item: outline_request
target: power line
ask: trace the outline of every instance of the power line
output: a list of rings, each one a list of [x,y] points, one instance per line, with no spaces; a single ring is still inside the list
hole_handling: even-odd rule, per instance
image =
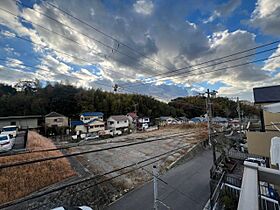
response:
[[[96,52],[99,53],[96,49],[92,48],[89,48],[89,46],[84,44],[82,44],[73,39],[72,39],[61,34],[57,32],[47,28],[39,24],[33,22],[24,18],[25,17],[22,17],[20,18],[27,22],[37,26],[45,30],[55,34],[64,38],[65,39],[66,39],[74,43],[87,48]],[[0,9],[1,10],[15,17],[19,17],[17,15],[5,9],[1,8]],[[105,57],[104,57],[98,54],[95,54],[95,55],[100,57],[104,59],[104,58],[107,59],[106,55]],[[123,62],[119,60],[117,61],[126,65],[128,65],[128,64]],[[146,70],[142,69],[144,71],[148,73],[148,74],[151,73]],[[139,64],[142,65],[144,64]]]
[[[144,57],[161,66],[169,70],[171,70],[168,67],[162,64],[158,61],[147,56],[134,49],[126,44],[118,40],[112,36],[104,32],[99,29],[98,29],[90,24],[74,16],[68,12],[51,3],[47,2],[44,2],[47,4],[66,14],[76,20],[86,25],[94,30],[99,33],[105,36],[122,45],[126,47],[132,51],[143,57]]]
[[[157,74],[153,76],[146,78],[146,80],[148,79],[152,79],[155,77],[163,75],[172,73],[186,69],[195,67],[200,66],[204,64],[220,60],[237,55],[252,51],[257,49],[272,45],[280,42],[280,40],[277,40],[275,41],[261,45],[260,45],[256,47],[241,51],[225,56],[218,58],[213,59],[208,61],[193,65],[189,65],[189,66],[173,70],[168,72]],[[249,57],[253,55],[257,55],[258,54],[263,53],[276,49],[280,48],[278,47],[276,47],[271,49],[262,51],[248,55],[244,57],[239,57],[239,58],[227,61],[226,62],[228,62],[240,59],[247,57]],[[219,64],[215,64],[202,67],[200,68],[204,68],[217,65],[222,63],[217,63]],[[225,62],[221,62],[224,63],[226,63]]]
[[[44,158],[29,160],[25,161],[21,161],[7,164],[4,164],[0,165],[0,169],[9,168],[19,166],[32,164],[42,162],[51,160],[55,160],[67,157],[71,157],[81,155],[90,153],[94,153],[104,151],[115,149],[132,146],[148,143],[160,140],[167,140],[171,138],[169,137],[165,138],[159,139],[146,140],[148,141],[130,143],[121,145],[104,148],[98,149],[89,150],[80,152],[76,152],[68,154],[61,155],[48,157]],[[196,132],[192,132],[190,134],[194,133]]]
[[[198,73],[196,74],[192,74],[184,75],[190,72],[192,71],[186,72],[185,72],[178,74],[174,76],[172,76],[173,80],[175,78],[179,78],[187,76],[200,76],[202,75],[211,73],[224,70],[238,67],[247,65],[263,61],[265,61],[277,58],[278,57],[280,57],[280,55],[276,55],[278,56],[274,56],[267,58],[260,59],[248,62],[235,65],[231,66],[225,67],[211,71]],[[144,84],[141,84],[133,86],[134,87],[141,85],[142,85]],[[160,81],[163,79],[160,79],[156,81]]]
[[[222,68],[207,72],[204,72],[196,74],[191,74],[187,76],[190,76],[202,75],[215,72],[228,69],[233,68],[234,68],[246,65],[255,63],[268,60],[274,59],[278,57],[280,57],[280,55],[276,55],[278,56],[274,56],[267,58],[260,59],[244,63],[239,64],[232,66]],[[175,76],[178,78],[179,77],[186,76],[184,75]]]
[[[47,47],[41,44],[35,42],[29,39],[22,37],[19,36],[15,34],[13,37],[14,38],[20,39],[27,42],[32,43],[34,45],[35,45],[39,46],[43,48],[47,48],[52,50],[58,53],[60,53],[73,58],[90,64],[92,65],[92,61],[87,60],[83,58],[75,56],[65,52],[52,48]],[[127,75],[120,72],[113,71],[113,72],[121,75],[125,77],[127,77]],[[97,56],[99,55],[95,54],[93,54]],[[4,30],[0,30],[1,31],[2,31]]]
[[[16,0],[14,1],[16,1],[23,6],[24,6],[32,10],[37,13],[46,17],[51,20],[56,22],[84,36],[102,45],[103,46],[112,50],[112,54],[114,52],[118,52],[118,53],[123,55],[133,60],[137,60],[138,59],[130,55],[124,53],[118,50],[118,48],[111,47],[111,46],[106,44],[101,41],[78,30],[68,25],[63,23],[64,22],[59,21],[56,19],[48,15],[33,8],[31,8],[27,5],[23,3]],[[143,65],[145,64],[140,64]]]
[[[166,152],[143,160],[136,163],[130,164],[126,166],[98,175],[89,176],[89,177],[75,181],[50,189],[49,190],[37,193],[23,199],[8,203],[1,205],[0,204],[0,208],[6,208],[10,206],[14,206],[14,205],[18,204],[41,197],[48,194],[59,191],[72,186],[93,180],[99,177],[105,176],[125,169],[136,166],[138,166],[138,165],[163,156],[162,158],[138,167],[129,171],[127,171],[118,175],[104,180],[99,182],[92,185],[90,185],[84,188],[78,189],[80,190],[75,191],[76,193],[87,189],[103,183],[109,181],[126,174],[137,170],[152,164],[159,161],[164,158],[166,154],[170,155],[180,150],[189,147],[187,146],[183,146],[172,150],[170,150]]]
[[[275,47],[273,48],[272,48],[261,51],[247,55],[232,59],[213,64],[197,68],[184,72],[179,72],[175,74],[170,76],[166,76],[155,80],[155,81],[159,81],[164,80],[170,77],[171,77],[171,80],[174,76],[176,77],[178,75],[184,74],[195,71],[202,69],[207,69],[209,67],[215,66],[226,63],[242,59],[256,55],[264,53],[275,50],[279,49],[280,47]],[[135,83],[137,85],[133,85],[133,84],[129,87],[135,87],[141,85],[145,84],[147,83],[138,84],[138,85]],[[187,66],[186,68],[188,68]],[[181,68],[180,70],[182,70]],[[124,85],[123,87],[125,87]]]
[[[114,143],[114,144],[126,142],[127,141],[119,141],[117,142],[101,142],[99,143],[95,142],[83,144],[78,143],[78,144],[65,145],[54,148],[50,148],[37,150],[31,150],[20,152],[12,153],[3,155],[5,156],[3,157],[8,156],[12,156],[17,155],[38,153],[45,152],[57,151],[60,150],[74,148],[79,147],[90,146],[106,144],[110,144]],[[164,136],[161,138],[156,139],[158,140],[162,140],[167,138],[171,138],[179,136],[179,137],[195,133],[195,132],[188,133],[184,132],[180,132],[175,135],[170,135]],[[152,139],[151,137],[150,139]]]
[[[175,187],[158,176],[156,176],[148,170],[143,168],[141,169],[145,171],[154,177],[158,180],[160,181],[167,186],[171,188],[186,198],[191,200],[195,202],[196,203],[198,203],[198,201],[197,201],[185,193]]]

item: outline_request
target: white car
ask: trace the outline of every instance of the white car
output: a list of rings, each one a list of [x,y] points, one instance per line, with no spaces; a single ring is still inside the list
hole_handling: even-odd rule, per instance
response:
[[[92,140],[100,138],[99,137],[99,135],[95,133],[90,133],[86,135],[85,140]]]
[[[6,126],[2,128],[2,130],[1,134],[4,135],[10,135],[14,137],[14,139],[17,135],[18,128],[17,127],[17,126]]]
[[[4,152],[7,151],[12,150],[13,147],[15,142],[15,138],[14,138],[9,135],[4,135],[0,134],[0,152]]]

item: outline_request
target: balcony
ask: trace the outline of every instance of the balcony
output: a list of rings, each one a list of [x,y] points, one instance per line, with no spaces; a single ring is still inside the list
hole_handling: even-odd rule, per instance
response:
[[[209,204],[205,209],[210,209],[214,210],[223,209],[254,210],[280,210],[279,201],[279,196],[275,189],[279,188],[280,184],[280,171],[278,170],[258,166],[258,164],[250,162],[244,161],[244,168],[242,180],[242,184],[239,180],[234,180],[229,178],[225,173],[222,174],[215,188],[212,192]]]

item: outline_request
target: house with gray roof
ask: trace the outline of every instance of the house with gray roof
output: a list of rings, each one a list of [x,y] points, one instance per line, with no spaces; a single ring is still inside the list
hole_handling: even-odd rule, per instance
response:
[[[114,115],[110,116],[107,120],[107,127],[108,129],[117,130],[121,130],[128,129],[129,125],[129,118],[127,116],[123,115]]]

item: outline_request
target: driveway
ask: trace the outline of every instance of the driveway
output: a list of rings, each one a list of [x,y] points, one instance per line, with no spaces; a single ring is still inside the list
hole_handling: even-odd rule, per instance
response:
[[[177,167],[172,169],[160,177],[169,184],[167,185],[159,181],[158,183],[159,199],[174,210],[201,210],[205,205],[209,197],[210,192],[209,185],[209,173],[212,163],[212,154],[211,150],[205,150],[198,154],[192,159]],[[143,186],[128,193],[123,197],[107,207],[107,210],[144,210],[153,209],[153,183],[149,182]],[[165,210],[167,208],[159,204],[159,209]]]

